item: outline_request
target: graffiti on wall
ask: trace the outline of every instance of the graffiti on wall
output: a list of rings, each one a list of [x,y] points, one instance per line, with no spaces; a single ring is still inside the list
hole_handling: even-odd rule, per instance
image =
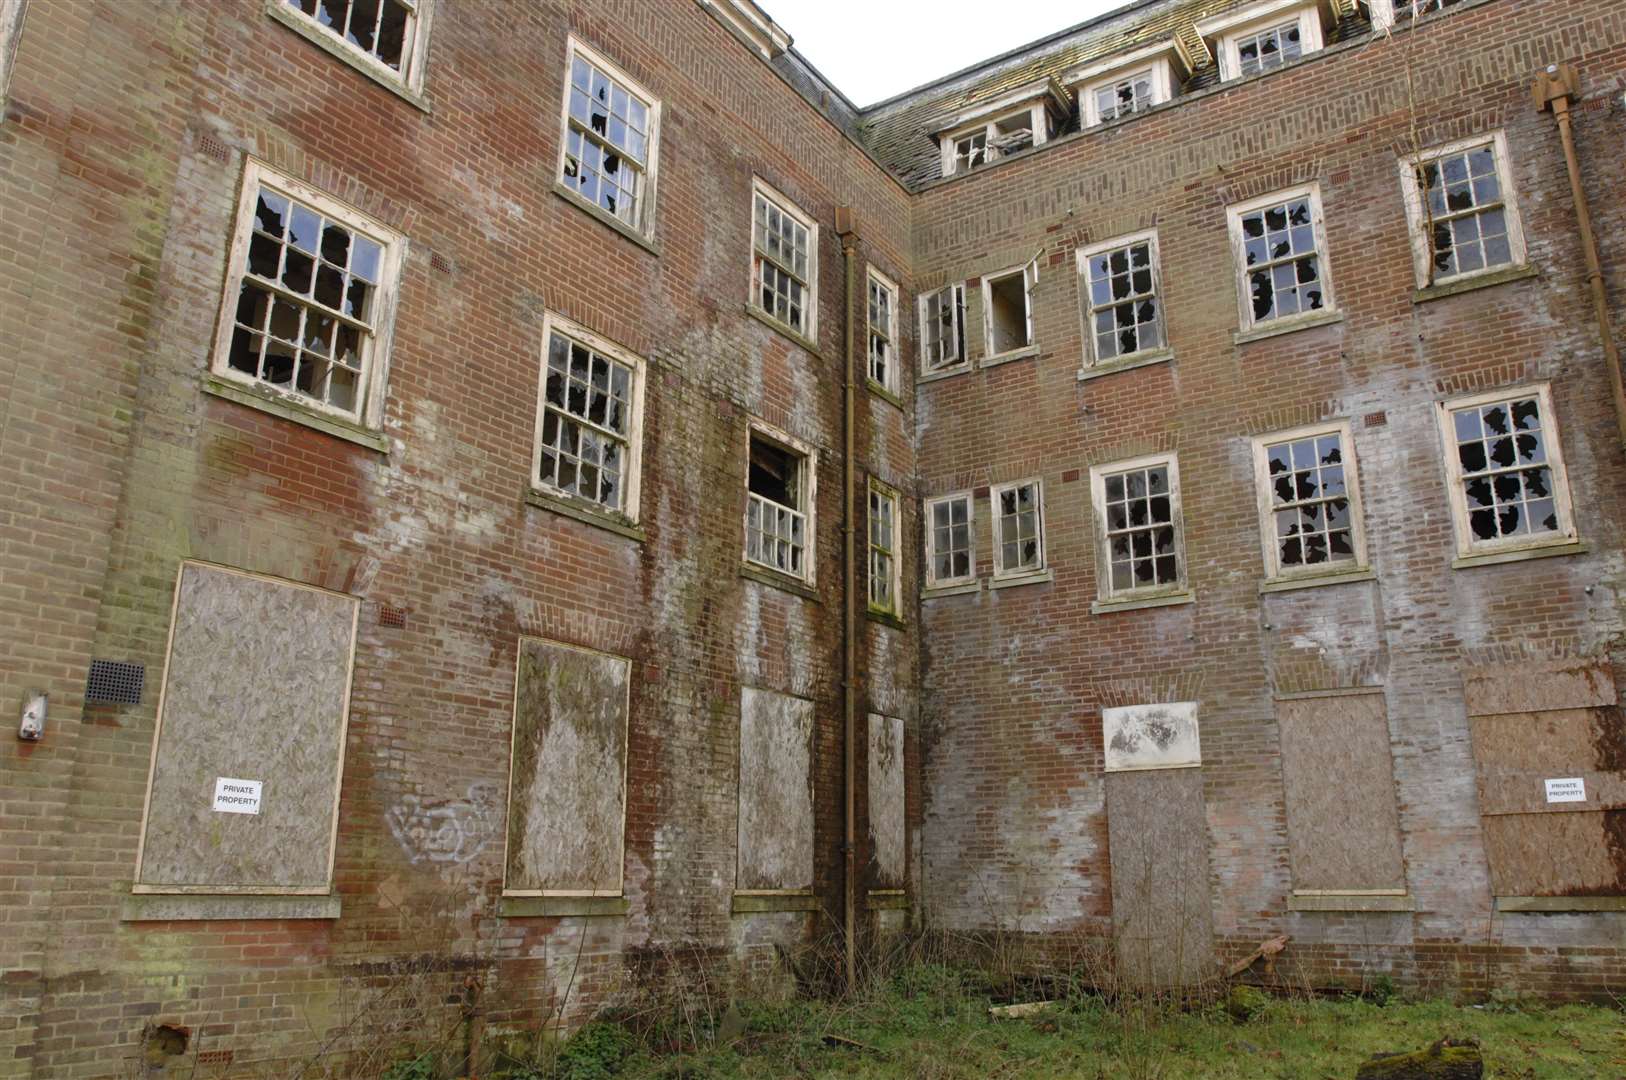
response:
[[[466,864],[480,854],[492,840],[500,826],[499,784],[481,781],[470,785],[464,798],[435,800],[416,795],[404,796],[386,812],[386,820],[391,832],[412,864]]]

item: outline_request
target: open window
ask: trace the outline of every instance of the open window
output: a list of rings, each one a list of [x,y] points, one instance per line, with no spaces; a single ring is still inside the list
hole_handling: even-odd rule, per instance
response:
[[[964,284],[956,283],[920,297],[920,344],[922,375],[927,376],[950,372],[964,367],[967,363],[964,333]]]
[[[785,434],[753,421],[750,432],[747,480],[746,535],[746,561],[806,581],[812,581],[813,451]]]
[[[977,105],[950,118],[933,132],[939,143],[943,176],[955,175],[1046,142],[1058,121],[1067,115],[1069,104],[1059,84],[1049,79],[1041,79],[1017,88],[995,100]]]
[[[1033,292],[1037,284],[1038,266],[1036,258],[1024,266],[986,276],[983,280],[983,291],[987,358],[992,359],[1027,349],[1035,344],[1033,324]]]

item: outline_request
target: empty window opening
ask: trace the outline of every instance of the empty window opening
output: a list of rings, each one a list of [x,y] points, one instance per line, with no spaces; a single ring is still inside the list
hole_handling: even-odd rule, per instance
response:
[[[1034,136],[1031,112],[1026,112],[994,122],[992,145],[997,155],[1002,156],[1018,152],[1034,145]]]
[[[1086,292],[1086,322],[1092,339],[1095,362],[1104,362],[1163,347],[1163,333],[1160,304],[1156,292],[1155,241],[1149,236],[1085,254]]]
[[[1562,529],[1553,471],[1548,459],[1549,436],[1544,429],[1541,401],[1536,395],[1494,401],[1451,410],[1460,481],[1466,500],[1467,524],[1474,543],[1558,533]]]
[[[565,188],[637,230],[647,232],[646,190],[653,157],[655,102],[605,62],[572,41],[566,108],[561,182]]]
[[[585,335],[569,333],[555,326],[550,328],[542,395],[537,467],[534,480],[541,488],[586,501],[613,512],[629,513],[637,463],[639,365],[630,358],[612,356],[603,348],[588,343]]]
[[[812,337],[812,297],[814,232],[810,221],[769,196],[759,184],[754,196],[753,241],[754,245],[753,302],[767,315],[805,337]]]
[[[870,381],[895,394],[898,389],[896,362],[896,320],[897,288],[872,270],[868,278],[868,323],[869,343],[868,356]]]
[[[418,63],[421,0],[284,0],[288,6],[310,20],[324,32],[341,41],[347,49],[394,72],[405,80],[413,75]]]
[[[1033,343],[1031,293],[1037,278],[1037,264],[1030,263],[1027,267],[988,278],[985,282],[985,308],[988,325],[988,351],[991,356],[1025,348]]]
[[[1107,595],[1113,595],[1178,586],[1182,580],[1172,462],[1160,461],[1104,474],[1101,481],[1102,512],[1107,556]]]
[[[753,431],[750,438],[746,527],[747,540],[746,555],[749,561],[798,577],[807,577],[806,553],[808,530],[806,494],[808,457]]]
[[[872,481],[869,490],[869,606],[872,610],[892,614],[897,614],[900,575],[899,548],[900,532],[897,508],[897,497],[894,492]]]
[[[974,576],[974,555],[972,529],[972,498],[970,493],[961,493],[930,500],[927,504],[928,579],[931,587],[964,583]]]
[[[1263,445],[1276,567],[1282,573],[1305,567],[1337,568],[1357,563],[1357,529],[1346,472],[1345,435],[1337,430]]]
[[[1040,482],[1035,480],[995,488],[993,492],[995,519],[995,577],[1041,571],[1044,567],[1042,528],[1042,500]]]
[[[1280,67],[1289,61],[1297,59],[1302,55],[1301,31],[1299,21],[1295,20],[1275,27],[1238,38],[1236,42],[1239,75],[1247,76]]]
[[[1322,270],[1322,259],[1319,247],[1319,208],[1312,192],[1307,192],[1238,213],[1243,261],[1243,278],[1252,325],[1320,310],[1329,306]]]
[[[926,374],[954,368],[967,362],[963,332],[964,320],[964,285],[956,284],[924,296],[921,301],[922,316],[921,355],[922,365]]]
[[[1105,122],[1146,110],[1152,106],[1154,92],[1153,73],[1148,70],[1094,90],[1093,95],[1098,122]]]

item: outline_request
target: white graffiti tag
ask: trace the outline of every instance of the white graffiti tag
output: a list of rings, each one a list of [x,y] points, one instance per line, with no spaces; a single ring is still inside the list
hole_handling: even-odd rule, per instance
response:
[[[392,833],[413,865],[421,862],[463,864],[477,856],[491,840],[499,819],[497,811],[498,785],[484,781],[471,784],[464,799],[446,800],[429,800],[417,795],[403,796],[398,804],[387,811],[386,819]]]

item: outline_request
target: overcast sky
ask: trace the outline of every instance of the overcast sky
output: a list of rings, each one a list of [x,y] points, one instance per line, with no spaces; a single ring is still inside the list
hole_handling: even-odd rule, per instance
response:
[[[1124,5],[1128,0],[1007,0],[992,5],[968,0],[761,0],[766,11],[793,37],[793,46],[857,105],[867,106],[951,72]]]

